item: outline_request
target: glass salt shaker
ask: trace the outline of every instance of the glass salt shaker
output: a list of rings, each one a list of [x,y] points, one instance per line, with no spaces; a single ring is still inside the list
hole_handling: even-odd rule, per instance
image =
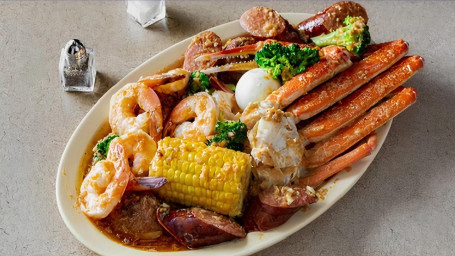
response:
[[[64,91],[69,91],[92,92],[94,88],[95,78],[96,74],[94,52],[92,48],[85,48],[83,44],[77,39],[74,39],[69,41],[61,51],[59,67],[60,78]]]

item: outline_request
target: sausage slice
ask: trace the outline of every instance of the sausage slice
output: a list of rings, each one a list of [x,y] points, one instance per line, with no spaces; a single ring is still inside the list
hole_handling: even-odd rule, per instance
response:
[[[343,1],[334,4],[325,9],[317,14],[301,22],[297,25],[297,29],[301,32],[302,36],[307,37],[313,37],[330,32],[342,26],[344,20],[347,16],[358,17],[358,16],[363,17],[366,24],[368,21],[368,17],[365,8],[359,4],[351,1]]]
[[[157,211],[158,221],[175,239],[188,248],[194,248],[221,243],[223,242],[246,237],[246,233],[243,227],[230,218],[201,208],[193,208],[174,210],[170,210],[164,207],[160,207]]]

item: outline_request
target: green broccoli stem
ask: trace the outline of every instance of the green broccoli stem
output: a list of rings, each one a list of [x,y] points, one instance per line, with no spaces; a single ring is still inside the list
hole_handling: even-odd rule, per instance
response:
[[[326,46],[333,45],[343,46],[343,41],[341,37],[344,35],[341,35],[339,31],[336,30],[328,34],[324,34],[316,37],[311,38],[311,39],[317,46],[322,47]]]

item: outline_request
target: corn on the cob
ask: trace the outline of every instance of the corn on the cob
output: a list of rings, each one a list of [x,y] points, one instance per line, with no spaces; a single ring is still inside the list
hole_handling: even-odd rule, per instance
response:
[[[241,216],[244,198],[247,193],[247,189],[251,174],[251,168],[252,164],[250,155],[240,152],[224,148],[213,146],[208,146],[200,142],[195,142],[174,138],[167,137],[158,142],[158,149],[150,167],[149,172],[150,176],[160,176],[168,179],[168,184],[160,189],[158,193],[163,199],[189,206],[199,206],[223,214],[231,216]]]

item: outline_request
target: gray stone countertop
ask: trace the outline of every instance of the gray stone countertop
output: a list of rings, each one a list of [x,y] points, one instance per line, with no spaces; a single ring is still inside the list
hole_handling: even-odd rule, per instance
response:
[[[45,2],[1,1],[0,6],[0,250],[0,255],[94,255],[73,236],[63,223],[56,206],[55,183],[58,163],[68,140],[78,124],[103,93],[133,69],[162,50],[201,31],[239,18],[244,11],[255,5],[264,5],[282,12],[300,12],[315,13],[334,2],[308,1],[167,1],[167,20],[145,30],[127,16],[125,3],[121,1],[96,2],[54,1]],[[408,81],[406,85],[418,88],[418,102],[396,118],[383,147],[366,173],[352,189],[330,209],[310,224],[283,241],[256,254],[264,255],[455,255],[455,119],[453,113],[455,109],[455,25],[455,2],[445,1],[370,1],[361,2],[369,13],[372,37],[377,43],[402,38],[410,43],[410,54],[424,56],[425,68]],[[96,92],[92,94],[64,93],[59,83],[58,68],[60,50],[70,38],[78,38],[95,49],[98,74]]]

